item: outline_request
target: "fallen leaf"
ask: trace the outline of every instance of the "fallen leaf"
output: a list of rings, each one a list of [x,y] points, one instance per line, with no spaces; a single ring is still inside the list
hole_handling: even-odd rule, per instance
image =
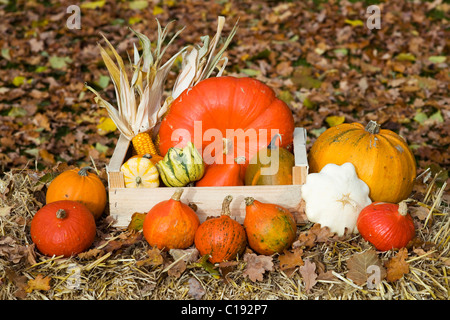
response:
[[[280,262],[280,268],[281,270],[292,269],[298,266],[303,266],[304,264],[303,259],[302,261],[303,250],[299,248],[296,248],[291,251],[285,250],[282,254],[278,256],[278,258]]]
[[[146,0],[136,0],[134,1],[130,1],[129,4],[128,3],[130,9],[135,10],[140,10],[144,9],[148,7],[148,1]]]
[[[38,274],[35,279],[32,279],[28,280],[26,289],[24,290],[28,293],[30,293],[35,290],[41,291],[46,291],[50,290],[50,282],[51,278],[49,276],[45,277],[41,274]]]
[[[19,263],[22,259],[26,258],[28,254],[28,251],[27,247],[19,244],[13,238],[9,236],[5,236],[0,238],[0,257],[3,257],[7,260],[15,264]]]
[[[301,232],[299,235],[298,240],[294,242],[293,247],[299,247],[303,246],[311,248],[317,243],[321,243],[326,242],[335,235],[335,234],[330,231],[328,227],[321,227],[321,224],[315,223],[311,228],[306,231]]]
[[[273,271],[273,262],[271,256],[259,255],[252,253],[245,253],[243,259],[247,264],[243,273],[244,276],[248,276],[250,280],[254,282],[263,280],[263,274],[267,271]]]
[[[25,84],[26,78],[22,76],[18,76],[14,77],[14,78],[12,82],[13,85],[17,87],[21,86],[24,82]]]
[[[184,262],[189,263],[196,261],[199,259],[199,253],[198,249],[194,248],[189,248],[187,249],[169,249],[169,254],[174,258],[172,259],[177,260],[181,258]]]
[[[354,20],[346,19],[345,22],[346,23],[352,26],[352,27],[363,26],[364,26],[364,22],[360,20]]]
[[[330,127],[336,126],[341,124],[344,123],[345,119],[345,116],[327,116],[325,120]]]
[[[80,7],[83,9],[94,9],[101,8],[105,5],[106,1],[107,0],[101,0],[97,1],[90,1],[81,3]]]
[[[68,57],[64,57],[52,56],[49,60],[50,64],[53,69],[63,69],[67,68],[67,63],[71,63],[72,61],[72,59]]]
[[[156,247],[152,247],[151,249],[147,250],[147,252],[148,258],[143,260],[137,261],[136,264],[138,267],[145,266],[158,266],[163,264],[164,260],[160,250]]]
[[[27,286],[27,277],[22,275],[22,276],[18,274],[14,270],[10,269],[5,269],[5,274],[9,281],[13,283],[16,287],[18,289],[14,292],[14,296],[18,298],[23,299],[25,298],[27,294],[26,290]]]
[[[366,284],[369,276],[372,274],[367,271],[370,266],[376,266],[380,268],[380,277],[382,280],[385,276],[386,272],[382,265],[380,260],[377,255],[375,250],[371,249],[362,253],[354,254],[351,256],[347,262],[348,273],[347,274],[347,278],[353,281],[355,284],[360,285]]]
[[[147,214],[143,213],[136,212],[132,214],[130,222],[127,228],[127,230],[131,230],[138,231],[142,230],[143,226],[143,223],[146,216],[146,215]]]
[[[312,262],[309,259],[305,260],[304,265],[299,268],[299,270],[303,278],[303,280],[305,284],[305,289],[307,293],[309,293],[311,289],[317,282],[317,275],[315,271],[316,270],[316,266],[314,262]]]
[[[188,280],[189,288],[188,295],[189,295],[195,299],[198,300],[202,299],[206,292],[202,285],[201,284],[196,278],[192,277]]]
[[[396,58],[397,60],[402,61],[415,61],[415,59],[416,59],[414,55],[410,53],[401,53],[396,56]]]
[[[219,270],[215,267],[215,265],[208,261],[209,255],[210,254],[206,254],[200,258],[197,262],[193,264],[193,266],[198,267],[200,267],[207,271],[211,276],[217,279],[220,279],[220,274]]]
[[[431,56],[427,59],[431,62],[434,63],[444,63],[446,61],[447,57],[445,56]]]
[[[404,276],[402,275],[409,273],[409,264],[405,261],[408,256],[408,252],[406,248],[402,248],[395,256],[390,259],[384,264],[387,269],[387,274],[386,279],[390,282],[394,282],[398,280]]]
[[[231,261],[224,261],[219,263],[219,268],[222,275],[222,277],[225,283],[228,283],[228,274],[235,269],[235,267],[240,263],[237,261],[233,260]]]

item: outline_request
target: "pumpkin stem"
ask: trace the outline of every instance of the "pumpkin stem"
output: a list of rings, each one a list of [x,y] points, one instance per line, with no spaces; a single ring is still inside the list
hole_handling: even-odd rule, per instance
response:
[[[56,212],[56,216],[58,219],[62,219],[66,218],[67,214],[65,210],[64,209],[60,209]]]
[[[401,201],[399,204],[399,206],[398,213],[403,216],[405,216],[406,215],[408,210],[407,205],[405,201]]]
[[[267,148],[273,150],[271,149],[275,149],[277,147],[276,145],[276,141],[278,137],[280,141],[280,145],[281,145],[282,139],[281,134],[278,133],[274,135],[272,139]]]
[[[222,210],[221,215],[230,216],[231,214],[230,208],[230,204],[233,199],[234,198],[230,195],[229,195],[225,197],[223,202],[222,205]]]
[[[176,201],[180,201],[181,197],[182,194],[184,190],[181,188],[177,188],[177,189],[174,193],[171,198],[172,199]]]
[[[244,199],[246,206],[249,206],[253,204],[254,202],[254,198],[252,197],[247,197]]]
[[[81,168],[78,172],[79,175],[84,177],[87,176],[88,176],[88,170],[94,170],[95,172],[95,169],[89,166],[88,166]]]
[[[370,120],[366,127],[365,128],[366,131],[372,134],[378,134],[380,130],[380,126],[376,121]]]
[[[142,178],[139,176],[137,176],[135,180],[136,181],[136,185],[139,186],[142,182]]]

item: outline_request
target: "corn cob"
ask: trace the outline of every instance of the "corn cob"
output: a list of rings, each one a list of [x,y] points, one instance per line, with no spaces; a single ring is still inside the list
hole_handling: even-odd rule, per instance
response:
[[[132,144],[136,154],[144,154],[159,155],[158,149],[156,147],[152,139],[151,132],[141,132],[132,138]]]

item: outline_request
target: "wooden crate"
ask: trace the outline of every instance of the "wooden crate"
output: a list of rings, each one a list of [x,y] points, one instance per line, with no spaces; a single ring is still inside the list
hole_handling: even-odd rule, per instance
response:
[[[245,207],[244,198],[250,196],[262,202],[275,203],[288,209],[298,218],[298,214],[301,204],[301,185],[305,183],[308,172],[308,167],[306,149],[306,130],[302,128],[296,128],[294,132],[294,139],[293,143],[295,160],[295,165],[293,169],[293,185],[255,186],[209,187],[185,187],[181,200],[185,203],[194,203],[197,207],[197,213],[201,222],[205,220],[207,216],[215,216],[220,215],[222,202],[225,196],[232,195],[233,199],[230,207],[232,217],[242,224],[245,217]],[[146,213],[158,202],[169,199],[174,192],[175,188],[164,187],[154,188],[125,188],[123,175],[119,168],[131,155],[131,145],[129,140],[121,135],[107,169],[108,175],[110,213],[116,221],[115,227],[127,227],[134,212]]]

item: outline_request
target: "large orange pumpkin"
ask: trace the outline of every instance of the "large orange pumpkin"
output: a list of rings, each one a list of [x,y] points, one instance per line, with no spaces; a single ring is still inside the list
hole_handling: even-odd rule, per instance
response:
[[[76,168],[65,171],[56,177],[50,184],[46,194],[46,203],[62,200],[70,200],[77,201],[85,205],[92,213],[95,219],[99,219],[105,208],[107,201],[106,189],[103,183],[97,174],[89,172],[88,170],[94,170],[90,167],[84,167],[80,169]]]
[[[369,196],[373,202],[380,201],[396,203],[407,198],[411,193],[416,175],[416,164],[414,156],[403,138],[391,130],[383,129],[374,121],[370,121],[366,127],[359,123],[341,124],[330,128],[320,135],[311,148],[308,156],[310,172],[319,172],[327,163],[333,163],[340,165],[350,161],[355,167],[358,177],[366,183],[370,189]]]
[[[219,163],[218,158],[222,163],[223,155],[215,153],[221,151],[229,156],[225,162],[232,164],[235,158],[244,157],[248,162],[257,151],[268,146],[274,134],[279,133],[282,137],[282,147],[290,146],[293,140],[294,122],[292,113],[289,108],[282,100],[278,99],[272,89],[258,80],[249,78],[237,78],[236,77],[216,77],[205,79],[193,87],[185,90],[172,104],[168,113],[162,121],[159,131],[159,148],[162,156],[172,147],[176,146],[183,147],[190,141],[199,149],[203,151],[202,155],[206,164]],[[219,145],[224,147],[214,148]]]

